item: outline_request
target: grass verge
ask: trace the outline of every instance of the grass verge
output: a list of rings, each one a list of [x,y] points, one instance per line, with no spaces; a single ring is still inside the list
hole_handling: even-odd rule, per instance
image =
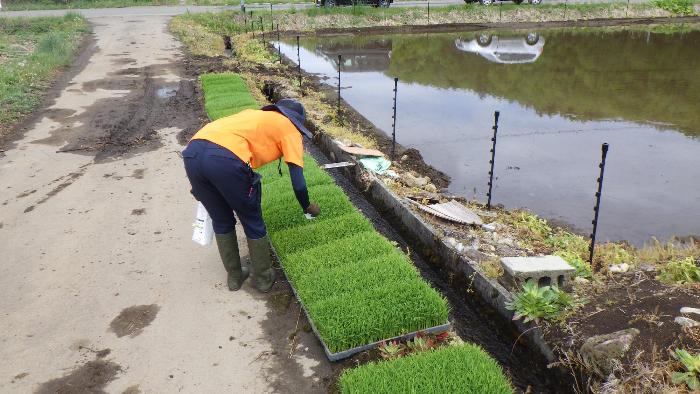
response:
[[[480,393],[501,394],[512,393],[513,389],[497,362],[479,347],[471,344],[460,344],[440,348],[389,361],[367,364],[343,373],[339,379],[342,394],[370,393],[379,394],[420,393],[444,394],[453,393]]]
[[[316,220],[309,221],[302,215],[287,176],[279,176],[276,162],[260,169],[263,180],[263,211],[270,237],[287,275],[305,306],[322,339],[332,353],[447,323],[448,302],[424,281],[406,256],[373,228],[372,224],[355,209],[344,193],[311,157],[306,155],[304,171],[311,200],[318,202],[324,211]],[[236,113],[242,109],[254,107],[255,102],[241,77],[234,73],[202,75],[201,79],[205,96],[205,108],[212,119]]]
[[[180,0],[68,0],[64,1],[44,0],[7,0],[3,2],[3,9],[9,11],[36,10],[63,9],[77,9],[100,8],[113,8],[139,6],[164,5],[178,5]]]
[[[80,36],[88,31],[87,23],[80,15],[69,14],[63,17],[43,18],[0,18],[0,138],[9,133],[10,127],[22,117],[34,110],[41,101],[42,96],[60,70],[71,63],[80,43]]]
[[[64,1],[44,0],[11,0],[9,1],[3,1],[3,8],[8,11],[35,10],[64,9],[112,8],[143,6],[181,5],[180,0],[68,0]],[[237,6],[241,3],[237,0],[186,0],[183,5],[216,6]],[[246,4],[261,3],[268,3],[279,4],[292,3],[296,4],[300,3],[309,2],[308,0],[246,0]]]

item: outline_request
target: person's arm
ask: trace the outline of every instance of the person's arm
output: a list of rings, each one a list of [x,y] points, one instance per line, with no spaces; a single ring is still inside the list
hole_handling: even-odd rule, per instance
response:
[[[297,199],[307,218],[312,219],[316,217],[320,214],[320,209],[317,204],[309,201],[308,191],[303,173],[303,146],[301,136],[297,131],[281,141],[281,149],[286,162],[289,168],[292,185]]]
[[[305,178],[303,174],[303,168],[295,164],[291,163],[286,163],[288,164],[290,176],[295,195],[302,209],[305,210],[309,207],[310,204],[308,194],[308,190],[306,184]]]
[[[292,185],[296,197],[305,214],[306,214],[309,219],[317,217],[320,213],[320,209],[317,204],[309,201],[308,191],[303,173],[303,169],[297,165],[292,163],[288,163]]]

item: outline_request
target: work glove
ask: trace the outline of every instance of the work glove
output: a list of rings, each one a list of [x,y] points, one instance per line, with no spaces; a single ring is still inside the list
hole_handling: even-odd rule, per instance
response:
[[[311,202],[308,207],[304,210],[305,217],[310,220],[314,219],[320,214],[320,210],[319,206],[315,202]]]

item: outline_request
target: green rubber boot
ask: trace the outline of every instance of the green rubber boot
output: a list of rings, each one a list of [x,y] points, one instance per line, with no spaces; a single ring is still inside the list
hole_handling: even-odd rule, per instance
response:
[[[218,248],[222,262],[228,274],[227,277],[227,284],[230,291],[236,291],[240,289],[243,283],[249,275],[249,271],[247,267],[242,267],[240,258],[237,238],[235,228],[232,232],[225,234],[217,234],[215,235]]]
[[[261,292],[266,293],[270,291],[275,281],[275,271],[272,267],[271,251],[268,237],[266,236],[259,239],[247,239],[251,263],[254,273],[256,282],[255,287]]]

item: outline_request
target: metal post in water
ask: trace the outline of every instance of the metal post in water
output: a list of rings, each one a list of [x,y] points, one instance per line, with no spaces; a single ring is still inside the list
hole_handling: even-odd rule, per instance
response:
[[[298,70],[298,77],[300,89],[302,88],[302,77],[301,73],[300,54],[300,39],[299,35],[296,36],[297,46],[297,50]]]
[[[491,209],[492,193],[493,180],[495,161],[495,156],[497,140],[498,122],[500,114],[499,110],[494,112],[494,121],[492,143],[490,165],[489,177],[487,197],[487,209]]]
[[[392,150],[391,154],[392,160],[395,160],[396,134],[397,112],[397,94],[398,78],[394,78],[394,90],[393,88],[394,96],[393,105],[392,128]]]
[[[265,39],[264,30],[263,17],[261,16],[260,15],[259,20],[261,31],[261,39],[264,46],[265,44]]]
[[[278,47],[277,45],[279,62],[280,64],[282,63],[281,48],[281,44],[279,27],[279,23],[278,21],[276,28],[277,35]]]
[[[270,11],[271,23],[271,27],[270,31],[273,31],[274,29],[274,25],[273,10],[273,6],[271,2],[270,5]]]
[[[339,123],[342,124],[341,113],[341,71],[342,59],[342,55],[338,54],[338,85],[337,112],[337,118]]]
[[[593,267],[593,261],[595,245],[595,241],[597,232],[598,221],[602,191],[603,182],[606,159],[609,147],[608,143],[603,143],[601,147],[602,155],[601,163],[599,164],[600,172],[599,178],[597,179],[598,185],[596,195],[596,204],[594,208],[594,218],[592,222],[593,228],[592,232],[590,236],[591,240],[589,248],[589,262]]]

